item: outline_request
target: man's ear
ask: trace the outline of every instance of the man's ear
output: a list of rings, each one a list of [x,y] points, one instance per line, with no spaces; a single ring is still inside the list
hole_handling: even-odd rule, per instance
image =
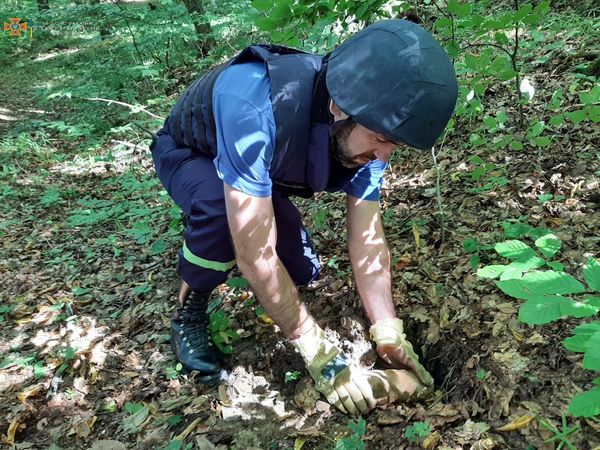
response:
[[[334,121],[344,120],[345,119],[349,118],[349,116],[339,109],[335,102],[331,99],[330,98],[329,109],[331,113],[334,117]]]

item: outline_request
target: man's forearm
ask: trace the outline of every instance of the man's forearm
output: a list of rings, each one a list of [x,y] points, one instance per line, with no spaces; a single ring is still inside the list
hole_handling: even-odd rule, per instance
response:
[[[290,339],[295,339],[313,327],[315,323],[305,305],[301,302],[295,285],[277,254],[276,249],[277,236],[276,225],[270,198],[251,197],[226,185],[225,189],[228,220],[236,254],[238,266],[251,285],[265,311],[281,329],[284,335]]]
[[[396,317],[395,309],[393,303],[391,289],[391,282],[389,250],[384,240],[382,243],[376,244],[375,243],[369,244],[367,248],[357,248],[357,246],[350,246],[350,258],[352,262],[353,270],[358,290],[364,305],[366,313],[372,323],[378,320],[387,319]]]
[[[357,287],[368,317],[372,323],[378,320],[396,318],[396,313],[392,298],[390,264],[390,253],[386,243],[379,213],[379,205],[375,202],[370,202],[349,197],[348,201],[349,215],[348,230],[349,252]]]
[[[281,329],[284,335],[289,339],[296,339],[314,326],[314,321],[306,307],[300,300],[296,287],[280,259],[275,255],[267,260],[250,260],[238,257],[238,266],[251,285],[261,304],[267,313]]]

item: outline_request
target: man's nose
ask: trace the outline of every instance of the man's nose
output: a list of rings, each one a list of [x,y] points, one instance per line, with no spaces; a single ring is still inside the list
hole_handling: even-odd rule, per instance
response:
[[[396,146],[392,143],[388,143],[390,144],[385,144],[378,147],[374,152],[374,156],[379,160],[383,162],[388,162],[389,158],[390,158],[392,153]]]

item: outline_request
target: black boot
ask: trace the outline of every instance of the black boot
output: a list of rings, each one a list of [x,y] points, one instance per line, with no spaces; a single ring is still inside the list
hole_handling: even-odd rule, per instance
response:
[[[210,319],[207,311],[209,296],[209,292],[201,293],[192,291],[183,305],[178,307],[172,317],[172,347],[177,358],[186,372],[199,371],[198,381],[205,384],[214,384],[218,382],[223,364],[223,354],[214,346],[209,330]]]

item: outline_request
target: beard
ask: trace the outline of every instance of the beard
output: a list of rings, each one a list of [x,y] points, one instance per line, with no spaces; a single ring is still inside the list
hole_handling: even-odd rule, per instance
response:
[[[355,121],[349,120],[338,128],[333,137],[332,154],[335,159],[344,167],[350,169],[354,169],[360,166],[360,164],[354,160],[350,153],[348,146],[348,139],[352,130],[353,130],[356,125]]]

